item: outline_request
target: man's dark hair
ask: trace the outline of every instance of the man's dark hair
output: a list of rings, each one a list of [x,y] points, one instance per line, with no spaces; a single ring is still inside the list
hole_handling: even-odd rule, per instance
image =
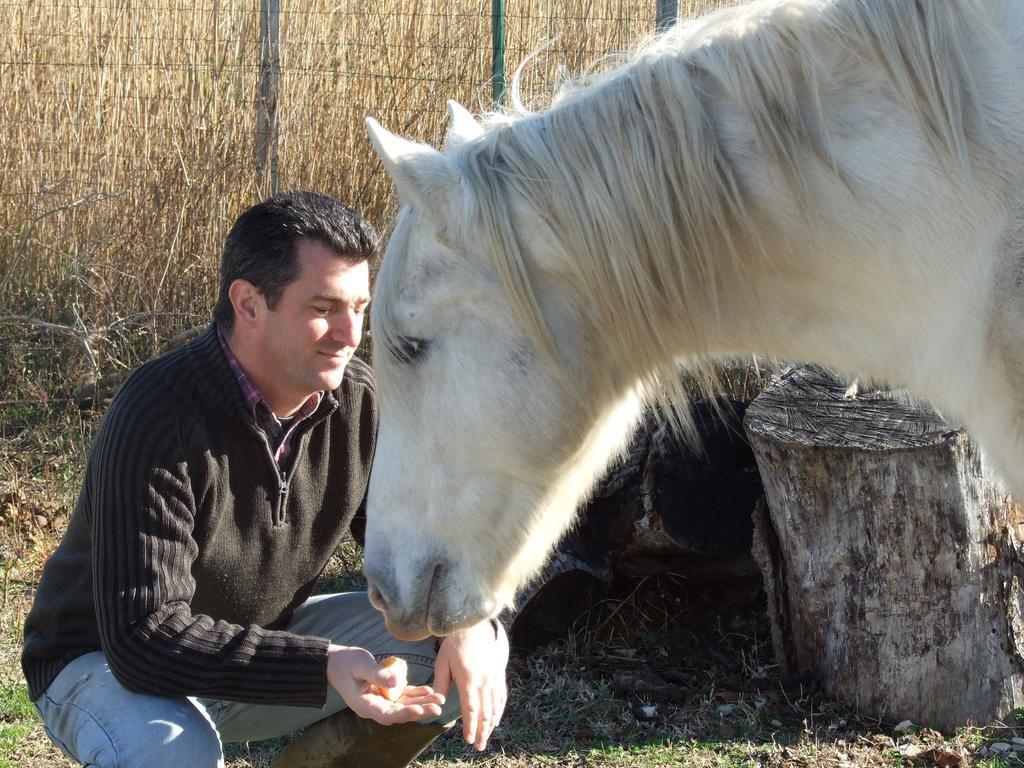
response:
[[[227,333],[233,328],[235,313],[227,292],[235,279],[245,279],[254,285],[264,297],[269,308],[274,309],[285,287],[297,278],[299,269],[295,249],[297,242],[306,238],[318,241],[331,249],[341,258],[356,264],[376,256],[379,240],[374,228],[354,209],[331,197],[309,191],[291,191],[277,194],[245,211],[235,222],[226,239],[221,258],[219,295],[213,311],[214,321]]]

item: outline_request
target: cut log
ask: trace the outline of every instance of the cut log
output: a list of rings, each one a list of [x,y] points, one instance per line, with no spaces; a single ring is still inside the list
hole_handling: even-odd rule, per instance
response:
[[[612,574],[605,558],[592,565],[571,551],[559,548],[553,555],[538,578],[520,595],[517,609],[501,619],[507,625],[511,645],[518,650],[531,650],[557,639],[563,639],[576,628],[577,621],[606,596],[612,583]]]
[[[876,391],[845,399],[847,383],[820,369],[804,368],[786,372],[749,406],[744,422],[762,475],[767,503],[755,515],[754,553],[763,574],[776,654],[786,673],[819,678],[827,694],[871,716],[947,729],[971,723],[988,724],[1008,716],[1024,703],[1024,569],[1021,546],[1024,509],[1012,501],[964,430],[948,424],[926,404],[911,400],[905,393]]]
[[[632,442],[624,457],[612,467],[580,514],[579,524],[561,543],[544,573],[519,599],[520,608],[512,619],[510,634],[514,645],[525,650],[564,636],[596,602],[606,596],[616,578],[635,578],[671,572],[694,578],[727,578],[737,575],[757,575],[756,565],[750,555],[752,530],[751,511],[762,490],[756,463],[742,433],[743,404],[736,401],[722,402],[718,410],[699,400],[692,407],[701,447],[696,450],[684,445],[652,413]]]

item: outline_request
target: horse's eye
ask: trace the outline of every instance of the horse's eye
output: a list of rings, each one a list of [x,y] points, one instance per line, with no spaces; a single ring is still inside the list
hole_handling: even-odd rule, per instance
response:
[[[409,364],[416,362],[425,354],[428,345],[427,341],[419,338],[402,336],[397,339],[396,344],[392,349],[392,353],[399,362]]]

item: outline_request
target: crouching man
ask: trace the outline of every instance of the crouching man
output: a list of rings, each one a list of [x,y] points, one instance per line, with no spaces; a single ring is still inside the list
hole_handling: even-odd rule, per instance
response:
[[[88,766],[176,767],[223,766],[223,742],[261,740],[308,728],[311,732],[278,757],[278,765],[317,765],[311,751],[340,764],[364,768],[405,766],[464,709],[464,738],[482,750],[504,707],[508,644],[502,628],[489,622],[444,639],[410,643],[393,639],[363,593],[310,596],[315,582],[362,507],[376,439],[377,412],[371,371],[352,354],[360,342],[369,295],[369,267],[379,241],[371,226],[349,207],[321,194],[298,192],[277,195],[245,211],[235,223],[223,248],[219,296],[210,328],[188,345],[141,366],[121,388],[95,436],[81,493],[66,535],[47,563],[26,627],[22,664],[32,698],[53,741],[70,757]],[[377,662],[393,654],[408,662],[408,681]],[[381,691],[406,685],[394,700]]]

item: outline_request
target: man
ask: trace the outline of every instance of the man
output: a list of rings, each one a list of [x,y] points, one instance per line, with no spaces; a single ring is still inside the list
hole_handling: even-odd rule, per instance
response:
[[[444,639],[410,643],[391,638],[363,593],[309,597],[315,581],[362,505],[375,444],[377,412],[372,378],[366,364],[354,357],[369,299],[369,260],[376,254],[377,234],[355,211],[324,195],[302,192],[277,195],[243,213],[228,235],[222,255],[220,292],[212,326],[194,342],[142,366],[121,388],[95,437],[81,494],[66,535],[46,565],[26,628],[22,664],[33,700],[53,741],[72,758],[90,766],[223,766],[222,742],[271,738],[315,723],[321,746],[334,745],[341,765],[405,766],[462,708],[464,737],[481,750],[504,709],[507,638],[495,622]],[[378,691],[406,683],[376,662],[392,654],[408,661],[410,683],[396,702]],[[278,758],[278,764],[312,764],[297,743]]]

